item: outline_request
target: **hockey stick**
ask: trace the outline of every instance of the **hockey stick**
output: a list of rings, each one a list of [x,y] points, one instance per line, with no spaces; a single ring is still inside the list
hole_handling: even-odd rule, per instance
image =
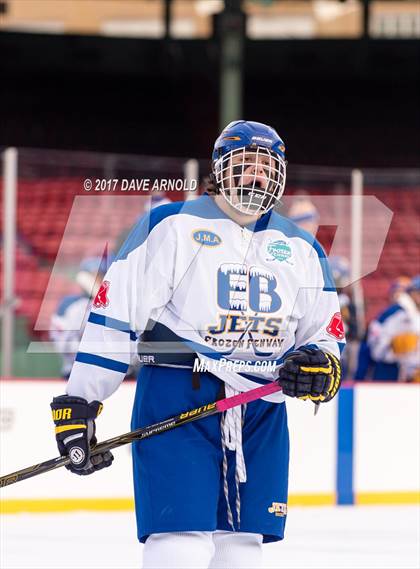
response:
[[[194,409],[181,413],[173,417],[154,424],[149,426],[143,427],[101,442],[91,449],[91,454],[93,455],[110,450],[135,441],[142,440],[161,433],[175,428],[184,424],[225,411],[236,406],[248,403],[279,391],[282,389],[276,381],[257,388],[241,393],[237,395],[204,405]],[[0,477],[0,487],[4,487],[15,483],[61,467],[70,464],[70,459],[66,456],[52,459]]]

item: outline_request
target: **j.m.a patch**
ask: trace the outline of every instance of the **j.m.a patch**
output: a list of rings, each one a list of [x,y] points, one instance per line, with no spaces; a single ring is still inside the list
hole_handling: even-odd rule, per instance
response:
[[[222,241],[219,235],[209,230],[203,229],[198,229],[193,232],[192,237],[195,242],[208,247],[215,247],[220,245]]]

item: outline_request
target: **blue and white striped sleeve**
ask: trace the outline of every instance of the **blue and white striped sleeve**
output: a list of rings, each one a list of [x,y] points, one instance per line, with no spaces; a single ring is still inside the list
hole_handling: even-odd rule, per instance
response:
[[[312,258],[312,267],[308,267],[314,278],[312,285],[304,289],[299,297],[304,299],[304,313],[298,323],[295,344],[297,348],[307,345],[311,345],[328,352],[339,358],[345,346],[345,335],[338,297],[328,261],[324,251],[316,240],[312,245],[316,253]]]
[[[106,399],[116,390],[124,378],[128,368],[136,351],[138,338],[145,328],[152,311],[166,305],[172,296],[173,270],[176,242],[171,230],[172,218],[164,215],[157,216],[153,211],[150,215],[143,217],[131,233],[114,262],[109,269],[95,298],[69,379],[66,390],[69,395],[82,397],[89,401]]]

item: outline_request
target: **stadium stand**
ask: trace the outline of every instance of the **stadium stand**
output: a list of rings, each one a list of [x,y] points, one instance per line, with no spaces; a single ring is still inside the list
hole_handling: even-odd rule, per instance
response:
[[[74,178],[19,180],[18,203],[18,234],[16,288],[18,299],[17,313],[27,318],[28,332],[32,333],[49,280],[53,263],[57,256],[75,196],[83,194],[82,180]],[[393,211],[394,215],[388,236],[376,271],[363,279],[367,323],[387,304],[387,296],[390,282],[401,274],[413,275],[419,272],[420,230],[417,221],[420,210],[420,201],[412,189],[389,189],[366,188],[365,194],[375,195]],[[88,208],[78,213],[71,236],[67,237],[63,258],[70,265],[76,263],[81,251],[96,253],[99,239],[106,240],[111,250],[120,234],[134,223],[139,213],[130,209],[125,200],[120,200],[113,211],[106,213],[106,219],[96,220]],[[71,278],[57,277],[54,282],[54,287],[44,305],[44,311],[51,313],[59,298],[74,291],[74,283]],[[317,236],[328,253],[336,231],[335,226],[320,226]],[[0,254],[0,273],[2,269],[3,258]],[[43,321],[48,316],[44,312]]]

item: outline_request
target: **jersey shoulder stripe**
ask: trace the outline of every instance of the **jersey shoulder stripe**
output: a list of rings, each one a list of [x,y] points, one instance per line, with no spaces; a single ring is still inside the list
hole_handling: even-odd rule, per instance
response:
[[[186,202],[181,201],[163,205],[153,209],[141,218],[134,227],[117,256],[116,260],[122,260],[126,259],[129,253],[143,244],[147,239],[150,233],[162,222],[167,218],[181,214],[189,215],[205,219],[229,219],[216,205],[213,199],[206,194],[197,199]]]
[[[392,316],[403,309],[399,304],[395,304],[390,306],[381,313],[379,315],[376,319],[378,323],[383,323],[387,320]]]
[[[142,245],[146,240],[151,231],[162,221],[167,218],[178,213],[182,207],[183,202],[175,202],[170,204],[166,204],[155,208],[140,218],[133,228],[117,255],[115,261],[125,260],[131,252]]]
[[[259,231],[267,229],[276,229],[282,232],[287,238],[300,238],[306,242],[316,251],[322,271],[324,282],[324,286],[323,290],[327,292],[336,292],[336,289],[332,274],[326,254],[322,246],[313,235],[297,226],[294,222],[275,212],[272,212],[270,218],[264,219],[271,214],[267,214],[260,219],[256,226],[256,231]],[[261,222],[260,228],[259,226],[259,222]]]

